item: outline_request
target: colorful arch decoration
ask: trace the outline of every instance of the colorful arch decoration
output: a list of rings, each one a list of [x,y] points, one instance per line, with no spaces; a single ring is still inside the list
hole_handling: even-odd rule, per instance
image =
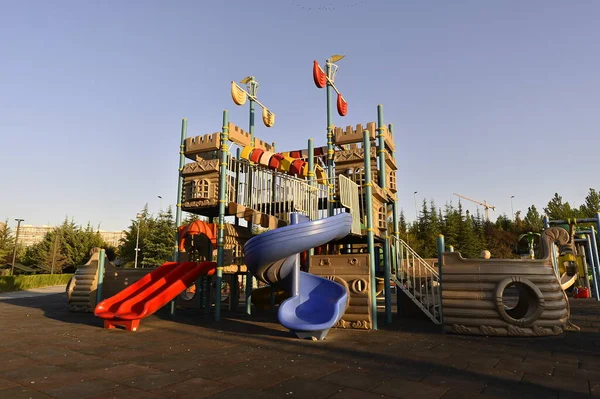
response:
[[[213,245],[217,245],[216,244],[215,224],[211,224],[198,220],[197,220],[187,225],[183,225],[178,227],[178,239],[179,251],[185,251],[185,242],[188,237],[192,237],[196,235],[202,234],[206,235]]]
[[[266,167],[270,169],[275,170],[292,175],[295,175],[303,178],[308,177],[308,163],[302,159],[303,151],[299,150],[280,153],[274,153],[250,146],[245,146],[240,155],[241,158]],[[325,184],[327,179],[326,171],[319,165],[315,165],[315,177],[318,183]],[[315,156],[323,156],[326,152],[326,147],[315,148]],[[317,148],[319,151],[319,155],[317,155]]]
[[[263,122],[264,123],[266,127],[271,127],[274,125],[275,121],[275,114],[265,108],[263,108],[262,116]]]
[[[340,93],[338,93],[337,100],[337,106],[338,114],[341,116],[346,116],[348,111],[348,104]]]
[[[318,88],[323,88],[326,86],[327,82],[327,76],[316,60],[315,59],[313,66],[313,78],[315,83]]]
[[[232,99],[236,105],[240,106],[244,104],[246,104],[245,103],[247,99],[247,93],[242,89],[233,80],[231,83],[231,93]]]

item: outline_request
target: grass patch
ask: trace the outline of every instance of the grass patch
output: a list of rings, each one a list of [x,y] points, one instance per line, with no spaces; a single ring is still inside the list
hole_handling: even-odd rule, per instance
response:
[[[67,284],[73,274],[41,274],[39,275],[26,275],[4,276],[0,276],[0,293],[18,291],[49,286]]]

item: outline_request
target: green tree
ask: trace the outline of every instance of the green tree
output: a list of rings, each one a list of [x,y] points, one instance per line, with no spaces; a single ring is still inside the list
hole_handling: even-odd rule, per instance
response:
[[[580,208],[581,217],[596,217],[600,210],[600,195],[594,188],[589,188],[589,192],[585,199],[585,202]]]
[[[99,233],[93,229],[89,223],[84,230],[72,220],[65,219],[62,225],[47,233],[41,241],[27,248],[23,258],[23,263],[27,265],[43,264],[51,267],[50,260],[54,258],[56,263],[57,256],[62,266],[78,266],[83,264],[90,258],[90,252],[93,247],[108,247],[102,239]],[[61,245],[55,256],[56,245]]]
[[[555,193],[552,199],[548,203],[544,210],[544,211],[549,218],[553,220],[565,220],[571,218],[577,218],[578,214],[577,210],[572,209],[568,202],[563,202],[562,197]]]
[[[533,206],[529,207],[526,215],[524,219],[525,228],[530,231],[534,232],[538,232],[543,230],[543,222],[541,217],[535,205],[531,205]]]
[[[145,253],[146,245],[153,227],[154,221],[149,214],[147,203],[139,214],[140,218],[131,219],[131,225],[124,231],[125,235],[121,240],[118,250],[120,258],[126,263],[132,263],[128,266],[132,266],[135,259],[136,248],[136,244],[138,237],[138,228],[139,230],[139,244],[138,265],[142,264]]]
[[[15,238],[8,224],[8,219],[2,224],[0,224],[0,263],[4,264],[12,262],[12,254],[14,250]]]
[[[175,244],[174,240],[175,230],[175,225],[171,207],[169,207],[166,212],[161,212],[154,220],[145,247],[145,252],[142,265],[144,267],[158,266],[165,262],[173,256]]]

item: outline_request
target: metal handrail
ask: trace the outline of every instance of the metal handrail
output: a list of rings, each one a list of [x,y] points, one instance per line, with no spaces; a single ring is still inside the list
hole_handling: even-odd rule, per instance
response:
[[[441,324],[442,320],[441,309],[441,288],[439,272],[422,258],[405,242],[395,236],[392,236],[392,244],[396,256],[395,269],[393,277],[398,287],[436,324]]]

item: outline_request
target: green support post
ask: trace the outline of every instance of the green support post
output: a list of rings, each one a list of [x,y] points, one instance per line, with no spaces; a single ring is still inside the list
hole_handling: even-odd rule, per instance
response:
[[[379,163],[378,178],[378,182],[380,187],[385,190],[387,185],[387,179],[385,157],[385,141],[384,136],[385,126],[383,120],[383,107],[380,103],[377,107],[378,123],[377,132],[378,130],[378,149],[377,151]],[[383,261],[384,265],[384,287],[386,324],[392,323],[391,300],[391,285],[390,287],[391,272],[389,246],[390,244],[388,232],[386,227],[386,231],[384,241]],[[365,151],[365,158],[370,156]],[[387,203],[384,209],[387,211]]]
[[[182,121],[179,156],[178,181],[176,208],[176,216],[175,227],[176,225],[174,254],[173,258],[175,262],[179,262],[178,237],[178,228],[182,222],[182,211],[181,206],[183,194],[183,170],[185,163],[185,140],[187,136],[187,118],[183,118]],[[175,300],[170,301],[170,306],[169,313],[172,318],[175,314]]]
[[[96,296],[96,304],[98,304],[102,301],[103,297],[103,282],[105,271],[105,249],[101,249],[98,262],[98,278]]]
[[[442,298],[443,288],[442,284],[443,278],[442,280],[443,262],[443,252],[445,252],[445,242],[444,235],[440,234],[437,240],[438,263],[439,283],[439,291],[440,299],[439,308],[442,332],[444,332],[444,324],[443,309]]]
[[[314,175],[315,177],[314,168],[314,142],[313,138],[309,138],[308,141],[308,181],[310,186],[315,186]],[[309,266],[310,264],[310,257],[314,255],[314,250],[312,247],[309,251]],[[319,213],[317,204],[317,214]]]
[[[215,321],[220,321],[221,315],[221,290],[224,260],[225,224],[225,206],[226,200],[225,195],[227,167],[227,161],[229,152],[228,139],[229,134],[228,129],[229,117],[228,112],[226,109],[223,113],[223,120],[221,136],[219,179],[218,195],[219,207],[217,238],[217,262],[215,296]]]
[[[369,257],[371,305],[371,309],[373,322],[372,326],[373,330],[377,330],[377,309],[376,286],[375,256],[374,239],[373,216],[372,209],[373,209],[372,196],[371,167],[371,160],[368,154],[370,154],[370,141],[369,132],[365,130],[363,141],[364,155],[365,181],[363,186],[365,189],[365,210],[367,222],[367,242]]]
[[[327,155],[327,166],[328,170],[327,174],[328,178],[328,216],[333,216],[334,208],[333,199],[334,201],[335,179],[335,172],[333,164],[334,160],[334,146],[332,112],[332,104],[331,97],[332,85],[328,79],[326,88],[327,104],[327,144],[328,148]],[[332,62],[331,59],[326,59],[326,74],[331,80],[331,66]]]

